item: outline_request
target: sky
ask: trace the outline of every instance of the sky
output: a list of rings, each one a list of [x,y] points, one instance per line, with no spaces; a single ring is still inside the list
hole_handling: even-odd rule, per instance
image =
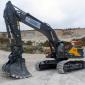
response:
[[[62,28],[60,29],[68,28],[72,28],[81,27],[81,28],[85,27],[85,0],[10,0],[14,5],[26,12],[29,13],[40,20],[47,23],[53,28]],[[5,5],[9,0],[0,0],[0,31],[6,31],[5,22],[4,23],[3,13],[5,6]],[[20,23],[21,27],[21,30],[27,29],[27,30],[31,29],[31,28],[27,26],[22,23]]]

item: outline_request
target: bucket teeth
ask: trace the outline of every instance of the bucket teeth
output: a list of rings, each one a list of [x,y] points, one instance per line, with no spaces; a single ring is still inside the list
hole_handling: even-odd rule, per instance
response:
[[[9,63],[3,65],[2,67],[2,71],[3,71],[8,74],[10,75],[10,77],[17,79],[21,79],[31,77],[32,76],[27,69],[25,65],[25,60],[23,58],[21,62],[21,60],[19,60],[11,64]]]
[[[13,78],[18,79],[22,79],[31,77],[31,75],[21,75],[23,76],[15,75],[9,75]]]

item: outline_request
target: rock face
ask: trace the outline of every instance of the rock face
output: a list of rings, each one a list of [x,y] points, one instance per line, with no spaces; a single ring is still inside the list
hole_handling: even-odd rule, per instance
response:
[[[78,28],[72,29],[74,28],[70,29],[55,29],[55,31],[57,35],[59,38],[59,39],[64,40],[68,40],[68,41],[74,38],[80,38],[85,36],[85,28]],[[23,40],[26,41],[40,42],[45,42],[47,39],[43,34],[37,31],[33,30],[27,30],[25,31],[21,31],[22,37]],[[7,37],[7,33],[6,32],[4,33],[1,32],[0,35],[0,37],[4,37],[2,36]]]

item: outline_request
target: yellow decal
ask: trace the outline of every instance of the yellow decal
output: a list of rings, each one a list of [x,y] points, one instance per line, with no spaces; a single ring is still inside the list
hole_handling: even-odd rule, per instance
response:
[[[77,48],[74,47],[70,49],[72,50],[69,51],[69,53],[74,55],[75,56],[80,56],[80,55]]]

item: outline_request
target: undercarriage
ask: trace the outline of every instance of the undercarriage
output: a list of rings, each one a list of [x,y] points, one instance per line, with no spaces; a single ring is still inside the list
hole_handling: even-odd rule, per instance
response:
[[[40,71],[51,69],[56,69],[58,73],[63,74],[71,72],[78,70],[85,69],[85,61],[84,61],[80,59],[81,60],[77,59],[79,60],[74,59],[72,60],[66,60],[58,61],[58,62],[54,60],[48,60],[42,61],[36,64],[36,68],[39,72]]]

